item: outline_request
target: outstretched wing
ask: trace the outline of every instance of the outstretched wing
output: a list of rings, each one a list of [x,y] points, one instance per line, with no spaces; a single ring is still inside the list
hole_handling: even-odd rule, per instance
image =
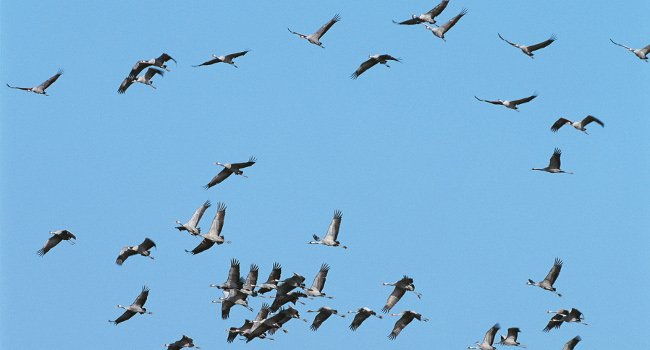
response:
[[[218,58],[213,58],[213,59],[206,61],[198,65],[193,65],[193,67],[205,66],[210,65],[217,63],[222,62],[222,60]]]
[[[162,53],[156,60],[157,61],[162,61],[163,63],[169,61],[167,60],[171,60],[177,63],[176,60],[166,53]]]
[[[650,54],[650,45],[648,45],[643,48],[639,50],[644,56],[648,54],[649,52]]]
[[[502,103],[499,101],[487,100],[481,99],[476,96],[474,96],[476,99],[480,101],[489,103],[497,105],[501,105]]]
[[[241,163],[235,163],[231,164],[232,167],[238,169],[240,169],[248,167],[254,165],[256,162],[256,158],[253,156],[251,156],[247,162]]]
[[[336,14],[333,18],[317,30],[317,31],[312,35],[318,39],[320,39],[336,22],[340,21],[340,15]]]
[[[390,340],[394,340],[401,332],[413,319],[414,318],[407,313],[404,313],[402,316],[395,324],[392,331],[388,337]]]
[[[518,334],[520,331],[520,329],[516,327],[511,327],[513,328],[508,328],[507,333],[507,338],[509,338],[513,340],[515,343],[517,340]]]
[[[244,55],[248,53],[251,50],[247,50],[243,51],[230,54],[225,56],[225,60],[228,61],[233,59]]]
[[[427,12],[432,18],[434,18],[442,13],[442,12],[447,6],[449,2],[449,0],[442,0],[439,4],[434,7],[434,8]]]
[[[342,213],[340,210],[336,210],[334,213],[332,220],[330,224],[326,235],[323,240],[329,240],[336,241],[338,236],[342,217]]]
[[[145,238],[144,241],[138,246],[144,250],[149,250],[154,247],[156,247],[156,245],[154,241],[149,238]]]
[[[552,169],[560,169],[560,163],[561,151],[559,148],[555,148],[554,152],[552,156],[549,161],[549,168]],[[555,275],[555,277],[552,277],[556,268],[556,265],[551,269],[549,273],[545,279],[549,279],[549,277],[553,278],[553,282],[557,277],[557,273],[558,275],[561,267],[561,261],[560,259],[560,264]],[[559,259],[556,259],[556,263],[557,265],[557,263]]]
[[[321,326],[324,321],[328,319],[331,315],[331,313],[321,312],[319,312],[315,317],[312,324],[311,324],[310,328],[312,331],[316,331]]]
[[[405,294],[406,290],[401,288],[395,287],[393,291],[390,296],[389,296],[385,305],[382,309],[382,312],[386,313],[392,309],[396,304],[403,296]]]
[[[501,36],[499,32],[498,34],[499,38],[504,41],[506,42],[512,46],[519,48],[521,48],[521,45],[516,43],[511,42]]]
[[[27,91],[32,89],[33,88],[24,87],[12,86],[8,84],[5,85],[8,87],[14,89],[18,89]]]
[[[355,316],[352,322],[349,327],[352,331],[355,331],[366,319],[370,317],[370,314],[366,313],[362,313],[360,312],[355,315]]]
[[[164,76],[164,71],[154,68],[149,68],[145,74],[145,78],[146,80],[150,80],[157,74],[161,75],[159,76]]]
[[[330,268],[328,264],[324,263],[323,263],[318,273],[314,279],[311,289],[316,290],[320,292],[324,287],[328,273]]]
[[[213,220],[208,234],[215,236],[220,236],[223,227],[225,222],[226,204],[219,202],[217,206],[218,209]]]
[[[146,68],[153,65],[153,63],[148,63],[150,62],[140,60],[135,64],[130,72],[128,77],[132,79],[134,79]]]
[[[537,94],[532,94],[534,95],[520,99],[512,101],[512,103],[516,104],[516,105],[525,103],[529,102],[537,97]]]
[[[194,227],[198,227],[199,222],[201,219],[206,210],[211,206],[210,200],[206,200],[195,212],[188,223],[189,226]]]
[[[189,254],[195,255],[200,253],[212,247],[215,243],[212,241],[207,239],[203,239],[194,249],[190,251],[186,250],[186,252],[191,253]]]
[[[58,234],[54,234],[47,240],[45,245],[39,250],[37,252],[38,255],[41,256],[45,255],[48,252],[62,241],[62,237]]]
[[[441,26],[440,27],[443,33],[445,33],[449,30],[467,13],[467,9],[463,9],[461,12],[446,23]]]
[[[592,122],[596,122],[598,124],[602,127],[604,127],[604,123],[595,117],[591,115],[589,115],[581,121],[582,126],[584,127],[590,123]]]
[[[560,274],[563,262],[560,258],[556,258],[553,266],[550,270],[548,274],[545,278],[545,280],[549,282],[552,286]],[[553,161],[557,153],[557,167],[559,170],[560,166],[560,159],[561,151],[557,148],[556,151],[551,159],[551,165],[553,165]]]
[[[225,168],[224,169],[211,179],[209,183],[204,186],[205,189],[208,189],[220,183],[230,176],[232,173],[229,169]]]
[[[129,87],[133,84],[134,80],[135,79],[130,76],[129,76],[125,78],[120,85],[120,86],[117,91],[118,91],[119,94],[124,94]]]
[[[135,250],[129,249],[132,247],[126,246],[121,249],[121,250],[116,260],[116,264],[121,266],[127,258],[137,253]]]
[[[634,51],[634,49],[630,47],[623,45],[614,41],[610,38],[610,41],[614,44],[622,47],[625,48],[630,51]],[[650,45],[647,47],[645,48],[650,48]]]
[[[563,350],[573,350],[576,345],[581,341],[581,337],[580,336],[576,336],[570,340],[564,345]]]
[[[379,61],[375,59],[371,58],[362,63],[359,67],[351,76],[352,79],[356,79],[362,74],[369,69],[378,63]]]
[[[254,264],[251,265],[251,266],[245,282],[243,286],[243,289],[250,292],[253,292],[256,286],[258,278],[259,270],[259,269],[258,265]]]
[[[533,51],[538,50],[544,48],[548,46],[556,40],[556,36],[554,33],[550,38],[540,43],[532,45],[528,47],[530,51]]]
[[[143,307],[147,300],[149,292],[149,288],[147,286],[143,286],[142,289],[141,293],[139,295],[135,300],[133,304],[138,306]]]
[[[59,70],[56,74],[51,77],[38,86],[44,90],[46,89],[52,84],[63,74],[63,70]]]
[[[488,330],[485,335],[484,338],[483,342],[487,344],[492,345],[494,341],[495,336],[497,332],[500,328],[500,325],[497,323]]]
[[[110,322],[114,323],[116,325],[129,319],[135,315],[137,313],[135,312],[130,310],[126,310],[122,315],[115,320]]]
[[[236,259],[231,259],[231,263],[228,274],[226,285],[230,286],[234,286],[238,284],[240,280],[240,262]]]
[[[556,132],[563,126],[568,123],[572,123],[569,120],[561,117],[551,126],[551,130],[552,132]]]
[[[393,20],[393,23],[401,25],[414,25],[422,23],[422,22],[423,21],[416,17],[417,18],[413,18],[400,22],[398,22]]]
[[[561,324],[563,323],[562,319],[563,319],[565,315],[561,314],[558,313],[551,318],[546,326],[543,330],[544,332],[548,332],[552,329],[556,328],[560,328]]]

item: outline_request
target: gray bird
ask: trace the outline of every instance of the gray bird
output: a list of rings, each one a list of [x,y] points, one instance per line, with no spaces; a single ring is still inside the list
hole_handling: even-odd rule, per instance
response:
[[[576,336],[570,340],[564,345],[562,350],[573,350],[577,344],[581,341],[581,337],[580,336]]]
[[[220,245],[225,243],[228,244],[232,241],[226,241],[224,237],[221,234],[222,228],[223,228],[226,210],[227,206],[223,203],[218,203],[217,208],[218,210],[212,222],[209,232],[207,234],[203,234],[199,235],[204,238],[194,249],[190,251],[186,250],[186,252],[195,255],[200,253],[211,248],[215,244]]]
[[[514,110],[519,111],[517,107],[520,104],[526,103],[531,101],[537,97],[537,93],[530,96],[516,100],[509,101],[511,100],[500,100],[502,99],[494,100],[487,100],[481,99],[476,96],[473,96],[478,100],[484,102],[485,102],[496,105],[502,105],[510,109]]]
[[[476,346],[468,346],[467,349],[490,350],[497,350],[493,345],[495,337],[497,332],[500,328],[500,325],[497,323],[491,327],[486,333],[482,342],[476,342]]]
[[[306,310],[311,313],[315,312],[319,313],[315,317],[310,327],[311,331],[317,331],[324,321],[325,321],[332,315],[336,315],[343,318],[346,316],[344,315],[338,314],[338,311],[329,307],[321,307],[317,310]]]
[[[206,200],[199,208],[197,208],[193,215],[187,223],[183,224],[177,220],[176,222],[179,226],[175,227],[180,231],[189,231],[187,232],[194,236],[198,236],[201,232],[201,230],[198,226],[200,220],[205,212],[211,205],[210,200]]]
[[[562,173],[573,174],[573,172],[568,172],[560,169],[561,161],[560,159],[562,152],[559,148],[555,148],[554,152],[552,156],[549,161],[549,165],[544,168],[532,168],[531,170],[543,171],[551,173]],[[545,286],[541,288],[546,289]],[[559,293],[558,296],[562,296]],[[531,284],[534,285],[539,285],[537,284]],[[528,283],[529,285],[532,283]]]
[[[113,321],[109,320],[109,322],[113,323],[116,325],[129,319],[136,314],[152,314],[152,312],[147,311],[147,309],[143,307],[147,300],[149,292],[149,288],[144,285],[141,292],[139,295],[129,307],[118,304],[117,307],[120,308],[125,309],[124,313],[120,317]]]
[[[556,292],[556,288],[553,287],[553,285],[557,279],[560,273],[561,269],[563,265],[563,260],[556,258],[553,266],[550,270],[545,279],[539,282],[535,282],[531,279],[528,278],[527,285],[537,286],[545,290],[551,291],[561,297],[562,295]],[[557,169],[559,169],[559,155],[557,161]],[[553,158],[551,158],[551,163],[553,163]]]
[[[324,287],[325,283],[330,268],[328,264],[323,263],[313,282],[311,288],[305,289],[305,293],[310,297],[323,297],[331,299],[334,297],[328,296],[324,293],[321,292]]]
[[[71,240],[76,240],[76,236],[69,231],[64,229],[64,230],[51,231],[49,232],[52,236],[47,240],[45,245],[40,249],[36,252],[39,256],[43,256],[62,241],[64,240],[69,242],[73,246],[75,242]]]
[[[443,10],[448,6],[449,0],[443,0],[432,9],[427,12],[423,14],[417,15],[413,14],[411,19],[406,20],[401,22],[393,21],[393,23],[401,25],[414,25],[424,23],[436,24],[435,17],[441,14]]]
[[[382,284],[385,286],[394,286],[393,292],[389,296],[385,305],[382,309],[382,312],[386,313],[391,310],[407,291],[411,291],[415,293],[418,298],[421,298],[421,294],[415,291],[415,286],[413,283],[413,279],[405,275],[404,275],[402,279],[394,283],[390,283],[386,282]]]
[[[505,336],[501,335],[499,344],[506,346],[516,346],[524,348],[526,348],[526,346],[522,344],[517,341],[518,335],[521,331],[518,327],[512,327],[507,329],[507,336]]]
[[[194,65],[193,67],[197,67],[210,65],[218,63],[226,63],[237,68],[239,68],[238,67],[233,60],[234,59],[238,57],[246,55],[251,50],[247,50],[239,52],[221,56],[212,55],[213,59],[204,62],[198,65]]]
[[[318,244],[327,246],[340,247],[347,250],[347,246],[341,245],[339,241],[337,240],[339,232],[342,216],[342,212],[339,210],[335,210],[332,220],[328,228],[328,230],[325,236],[322,240],[316,235],[312,235],[314,241],[307,242],[310,244]]]
[[[532,45],[528,46],[515,43],[511,42],[504,38],[498,33],[499,38],[512,46],[520,49],[523,53],[532,58],[534,58],[534,51],[547,47],[557,39],[554,33],[549,39],[542,42]]]
[[[380,315],[377,315],[377,313],[371,309],[366,307],[362,307],[355,311],[347,311],[351,314],[356,314],[352,322],[349,327],[352,331],[356,331],[357,328],[367,319],[371,316],[374,316],[380,319],[384,318]]]
[[[636,49],[614,42],[611,38],[610,40],[611,42],[626,49],[631,52],[640,59],[646,62],[648,62],[648,53],[650,53],[650,45],[645,46],[641,49]]]
[[[152,78],[157,74],[164,77],[164,71],[156,68],[149,68],[144,76],[136,76],[138,77],[127,76],[122,82],[118,90],[118,94],[124,94],[129,87],[135,82],[144,84],[153,88],[153,90],[157,88],[152,84],[153,82]]]
[[[126,246],[122,248],[116,260],[116,264],[121,266],[130,256],[138,254],[149,258],[154,260],[154,257],[150,255],[150,249],[157,246],[156,245],[153,240],[149,239],[150,238],[145,238],[141,244],[134,246]]]
[[[63,74],[63,70],[59,70],[56,74],[45,81],[39,85],[34,87],[22,87],[12,86],[8,84],[6,84],[9,88],[22,90],[31,92],[42,95],[49,96],[46,92],[45,90],[51,85]]]
[[[240,163],[225,163],[225,164],[217,162],[215,164],[223,167],[223,170],[211,179],[209,183],[204,186],[206,190],[220,183],[226,179],[233,174],[242,176],[247,177],[241,169],[252,166],[256,163],[256,157],[251,156],[248,162]]]
[[[408,324],[412,322],[413,319],[416,319],[420,321],[427,322],[430,320],[424,317],[420,314],[414,311],[408,310],[398,314],[389,314],[392,316],[401,316],[395,324],[391,332],[388,337],[390,340],[394,340]]]
[[[273,266],[272,270],[268,277],[266,282],[260,285],[258,290],[258,294],[264,294],[268,292],[277,288],[278,283],[280,280],[282,267],[279,263],[275,262]]]
[[[185,335],[182,335],[182,338],[170,344],[164,344],[163,346],[167,347],[167,350],[180,350],[184,348],[192,348],[199,349],[201,348],[193,343],[193,339]]]
[[[551,127],[551,132],[557,132],[562,126],[567,125],[571,125],[576,129],[583,132],[588,135],[586,127],[589,123],[594,122],[598,124],[602,127],[604,127],[604,123],[592,115],[589,115],[580,121],[573,122],[567,119],[563,118],[559,118]]]
[[[336,14],[332,19],[318,29],[315,33],[307,35],[296,32],[291,30],[292,29],[287,28],[291,33],[296,35],[303,39],[305,39],[312,44],[319,46],[324,49],[324,47],[320,41],[321,37],[337,22],[341,19],[339,14]]]
[[[434,36],[440,38],[444,41],[446,41],[445,34],[448,31],[467,13],[467,9],[463,9],[460,13],[441,26],[437,27],[432,27],[428,25],[424,24],[424,26],[427,30],[431,31]]]
[[[392,60],[393,61],[401,62],[400,59],[394,57],[390,55],[386,54],[378,55],[380,54],[373,54],[375,55],[370,55],[368,60],[364,61],[355,72],[351,74],[351,79],[356,79],[362,74],[366,71],[374,66],[378,63],[390,68],[387,62]]]

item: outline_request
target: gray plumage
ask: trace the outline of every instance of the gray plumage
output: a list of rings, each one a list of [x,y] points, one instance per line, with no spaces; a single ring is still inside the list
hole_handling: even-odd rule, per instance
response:
[[[116,265],[122,265],[130,256],[138,254],[153,259],[155,258],[150,255],[150,249],[157,246],[156,245],[153,240],[149,239],[150,238],[145,238],[141,244],[134,246],[125,246],[120,252],[116,260]]]
[[[51,231],[49,232],[52,236],[48,239],[43,247],[37,251],[38,256],[43,256],[62,241],[64,240],[69,242],[72,246],[76,243],[72,240],[76,240],[76,236],[69,231],[64,229],[64,230]]]
[[[57,73],[39,85],[32,87],[23,87],[13,86],[6,84],[9,88],[22,90],[31,92],[42,95],[49,96],[45,90],[51,85],[63,74],[63,70],[59,70]]]
[[[289,32],[298,36],[306,40],[312,44],[319,46],[324,49],[324,47],[320,41],[321,37],[337,22],[341,19],[339,14],[336,14],[332,19],[322,26],[315,32],[311,34],[307,35],[296,32],[288,28]]]

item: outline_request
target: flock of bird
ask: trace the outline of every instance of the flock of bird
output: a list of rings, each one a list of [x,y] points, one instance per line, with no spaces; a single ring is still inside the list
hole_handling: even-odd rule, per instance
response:
[[[240,261],[232,258],[225,282],[209,286],[223,291],[223,296],[211,302],[221,304],[221,319],[229,319],[231,308],[238,305],[253,310],[248,302],[249,298],[272,298],[273,302],[262,304],[254,320],[244,320],[243,325],[229,328],[226,341],[230,343],[239,337],[247,342],[257,339],[273,340],[272,336],[279,330],[286,332],[286,324],[295,318],[308,323],[294,306],[317,298],[334,299],[324,292],[326,281],[331,268],[327,263],[322,264],[309,288],[305,283],[306,278],[296,272],[283,280],[281,263],[276,262],[264,283],[258,283],[259,265],[252,264],[245,279],[240,275]],[[228,243],[222,234],[227,206],[223,203],[218,203],[216,212],[207,233],[202,233],[199,225],[204,214],[211,206],[210,201],[205,201],[195,211],[187,222],[176,221],[176,229],[202,239],[196,247],[185,251],[192,255],[200,254],[216,245]],[[414,319],[424,322],[430,320],[412,309],[397,313],[389,313],[407,292],[412,292],[419,300],[423,296],[415,290],[414,280],[406,275],[394,283],[382,283],[394,287],[381,311],[398,318],[387,337],[394,340]],[[140,83],[154,88],[152,79],[157,75],[163,76],[168,70],[167,61],[177,61],[165,52],[158,57],[148,60],[138,60],[119,86],[118,93],[123,94],[134,83]],[[430,11],[400,22],[394,21],[398,25],[421,25],[437,37],[446,41],[445,35],[468,11],[464,9],[442,25],[437,24],[436,17],[440,16],[449,4],[449,0],[443,0]],[[309,328],[315,332],[333,315],[344,319],[347,314],[355,314],[348,328],[355,332],[368,318],[384,319],[370,307],[363,306],[345,313],[327,305],[316,309],[307,309],[306,313],[316,313]],[[325,235],[321,238],[314,234],[308,244],[348,249],[338,239],[343,213],[336,209]],[[117,325],[130,319],[137,314],[153,314],[145,308],[150,289],[143,285],[141,292],[129,306],[118,304],[125,311],[111,323]],[[214,163],[224,168],[204,186],[206,190],[221,183],[233,174],[246,177],[241,169],[253,166],[257,160],[251,156],[247,162],[235,163]],[[542,331],[547,332],[560,327],[564,323],[584,323],[584,316],[577,308],[547,311],[554,314]],[[139,245],[122,247],[116,259],[116,264],[122,266],[130,256],[139,255],[152,259],[151,251],[156,245],[152,239],[146,237]],[[342,18],[337,14],[312,34],[304,34],[288,29],[290,33],[324,49],[322,38]],[[547,276],[539,282],[528,279],[527,285],[539,287],[560,296],[554,285],[564,263],[557,258]],[[377,64],[389,67],[388,62],[401,60],[388,54],[374,54],[361,64],[351,75],[354,80]],[[73,244],[77,237],[67,229],[50,232],[51,236],[38,252],[41,257],[46,254],[63,240]],[[552,124],[551,131],[556,132],[566,124],[587,134],[586,126],[593,122],[604,128],[604,122],[591,115],[579,121],[572,121],[562,117]],[[549,46],[556,40],[555,34],[539,44],[528,45],[516,44],[498,34],[499,38],[534,59],[534,52]],[[497,323],[488,330],[483,339],[467,349],[495,350],[494,342],[501,326]],[[211,59],[192,67],[201,67],[224,62],[237,68],[234,60],[247,54],[250,50],[219,56],[213,54]],[[537,93],[517,100],[487,100],[474,96],[477,100],[519,111],[518,106],[533,101]],[[6,85],[11,88],[24,90],[47,96],[46,90],[64,73],[60,71],[38,86],[28,88]],[[525,347],[518,341],[519,327],[509,327],[506,335],[500,335],[499,345]],[[556,148],[547,167],[531,169],[553,173],[571,173],[560,169],[561,150]],[[192,338],[182,334],[181,339],[165,345],[168,349],[197,348]],[[614,44],[625,48],[647,63],[650,45],[638,50],[610,40]],[[562,350],[572,350],[582,338],[576,336],[567,342]],[[275,295],[271,297],[265,295],[273,291]]]

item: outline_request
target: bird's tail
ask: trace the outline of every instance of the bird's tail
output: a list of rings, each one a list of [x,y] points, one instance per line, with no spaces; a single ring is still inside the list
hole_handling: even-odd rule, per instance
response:
[[[44,248],[42,248],[38,250],[37,253],[40,257],[41,256],[45,255],[46,252]]]

